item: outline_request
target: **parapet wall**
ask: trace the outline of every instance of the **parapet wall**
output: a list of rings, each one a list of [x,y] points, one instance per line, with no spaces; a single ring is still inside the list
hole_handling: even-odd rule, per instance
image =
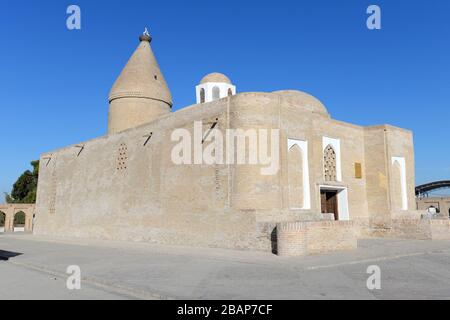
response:
[[[432,240],[450,240],[450,220],[446,219],[448,220],[431,220],[429,221],[431,230]]]
[[[301,256],[326,253],[335,251],[348,250],[352,250],[357,248],[357,231],[353,222],[347,221],[324,221],[322,222],[294,222],[282,223],[277,225],[277,251],[279,256]]]
[[[435,220],[431,219],[417,219],[395,218],[391,220],[390,225],[382,229],[373,230],[372,236],[377,237],[394,238],[398,239],[417,240],[450,240],[450,220],[446,219],[439,219]]]

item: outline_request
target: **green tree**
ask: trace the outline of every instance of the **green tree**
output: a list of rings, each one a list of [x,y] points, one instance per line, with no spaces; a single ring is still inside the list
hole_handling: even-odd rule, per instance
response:
[[[20,225],[24,225],[25,223],[26,216],[24,212],[20,211],[21,212],[16,213],[14,217],[14,224],[15,226]]]
[[[39,161],[32,161],[31,164],[33,167],[33,172],[28,170],[23,173],[18,179],[13,186],[11,194],[6,194],[5,198],[7,203],[35,203],[36,201],[37,188],[39,172]]]

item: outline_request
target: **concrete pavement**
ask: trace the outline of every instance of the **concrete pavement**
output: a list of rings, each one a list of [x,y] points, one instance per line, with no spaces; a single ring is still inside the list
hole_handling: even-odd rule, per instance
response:
[[[303,299],[450,299],[450,241],[410,241],[377,239],[360,241],[358,250],[327,255],[290,258],[282,258],[266,253],[183,247],[160,246],[142,243],[90,240],[65,240],[15,234],[17,235],[0,235],[0,257],[10,253],[9,261],[0,261],[0,299]],[[65,285],[67,277],[66,270],[69,265],[79,265],[82,273],[82,290],[69,291]],[[381,267],[381,290],[368,290],[366,283],[369,276],[366,271],[371,264]]]

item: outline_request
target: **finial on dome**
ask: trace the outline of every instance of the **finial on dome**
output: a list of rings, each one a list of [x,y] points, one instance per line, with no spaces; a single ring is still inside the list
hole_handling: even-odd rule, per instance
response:
[[[152,41],[152,37],[151,37],[147,27],[145,27],[145,29],[143,33],[140,37],[139,39],[142,43],[142,41],[146,41],[150,42]]]

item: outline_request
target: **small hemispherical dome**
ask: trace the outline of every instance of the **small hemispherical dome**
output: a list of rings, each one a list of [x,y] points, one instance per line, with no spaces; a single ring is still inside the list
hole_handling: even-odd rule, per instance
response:
[[[207,75],[201,80],[200,84],[208,83],[209,82],[222,83],[231,84],[231,82],[229,78],[223,74],[221,73],[211,73]]]
[[[284,99],[291,104],[304,108],[314,113],[321,114],[326,116],[330,116],[326,108],[320,100],[309,94],[301,91],[293,90],[285,90],[283,91],[277,91],[272,93],[279,95]]]

